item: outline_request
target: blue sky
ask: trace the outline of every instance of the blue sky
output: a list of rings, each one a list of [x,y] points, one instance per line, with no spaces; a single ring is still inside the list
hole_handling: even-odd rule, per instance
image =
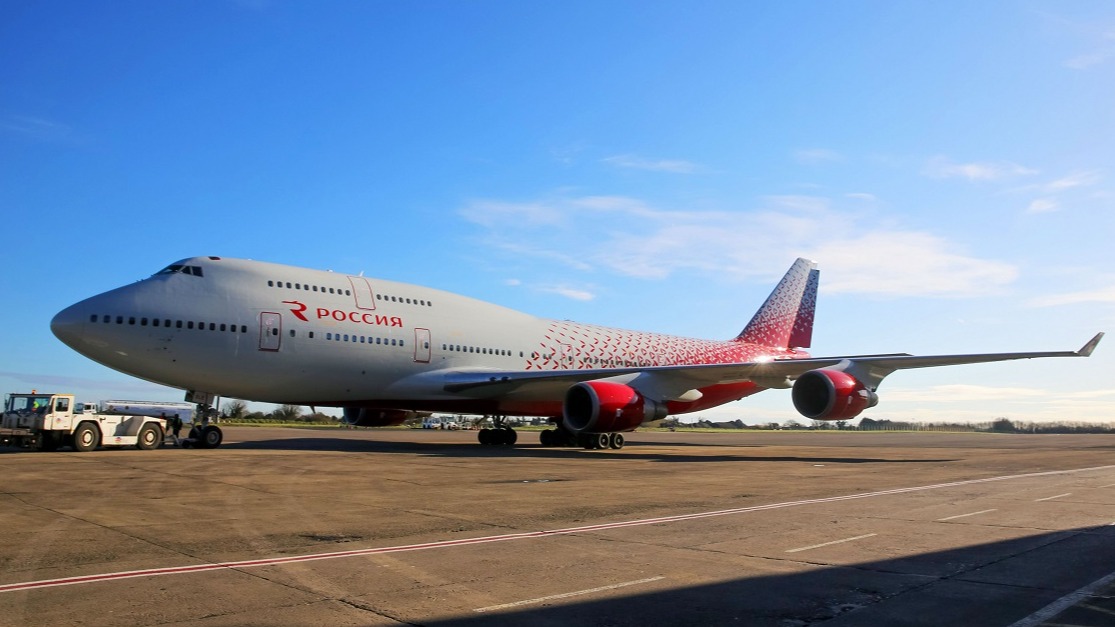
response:
[[[797,256],[813,258],[822,270],[813,354],[921,353],[1076,349],[1097,331],[1115,329],[1115,141],[1115,6],[1105,2],[697,2],[258,2],[11,2],[0,5],[0,205],[6,242],[0,280],[7,301],[0,330],[0,388],[73,390],[87,398],[128,397],[177,399],[177,393],[128,378],[76,355],[49,334],[49,318],[71,302],[149,275],[178,258],[207,254],[258,259],[427,284],[549,317],[706,338],[734,337]],[[928,420],[1115,420],[1115,344],[1110,337],[1091,359],[1012,363],[902,372],[887,379],[871,417]],[[761,422],[796,418],[787,392],[770,392],[707,414],[708,418]]]

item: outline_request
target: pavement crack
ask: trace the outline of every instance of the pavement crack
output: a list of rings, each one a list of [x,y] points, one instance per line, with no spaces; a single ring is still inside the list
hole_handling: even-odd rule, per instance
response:
[[[336,598],[335,600],[341,603],[349,606],[355,609],[373,614],[379,617],[385,618],[405,625],[411,625],[415,627],[421,627],[421,623],[414,623],[397,616],[392,615],[383,611],[379,610],[372,606],[354,599],[344,598]]]

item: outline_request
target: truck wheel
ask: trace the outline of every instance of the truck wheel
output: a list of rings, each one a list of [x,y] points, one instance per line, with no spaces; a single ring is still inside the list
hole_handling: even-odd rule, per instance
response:
[[[158,448],[163,438],[161,428],[155,424],[149,423],[141,428],[138,434],[136,446],[142,450],[152,450]]]
[[[220,446],[223,440],[223,433],[220,428],[212,425],[210,425],[203,428],[200,441],[201,441],[203,448],[216,448]]]
[[[84,452],[95,450],[100,443],[101,435],[97,426],[91,423],[81,423],[73,434],[73,447],[75,451]]]

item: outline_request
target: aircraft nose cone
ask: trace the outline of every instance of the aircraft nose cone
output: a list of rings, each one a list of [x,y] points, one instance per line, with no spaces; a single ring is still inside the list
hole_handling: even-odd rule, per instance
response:
[[[72,348],[76,348],[79,339],[82,335],[86,317],[77,304],[73,305],[56,314],[51,322],[51,331],[59,340]]]

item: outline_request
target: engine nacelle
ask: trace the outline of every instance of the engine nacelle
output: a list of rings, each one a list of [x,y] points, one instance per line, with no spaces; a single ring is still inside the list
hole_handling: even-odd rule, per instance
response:
[[[867,408],[875,406],[878,402],[878,396],[852,375],[842,371],[826,369],[819,369],[806,372],[795,381],[792,391],[793,403],[798,412],[807,418],[821,420],[843,420],[853,418]]]
[[[665,418],[668,414],[666,405],[645,398],[631,387],[620,383],[604,381],[590,381],[575,384],[567,391],[563,405],[563,426],[572,433],[603,433],[629,431],[644,423]]]
[[[407,419],[417,416],[417,412],[402,410],[385,410],[355,407],[345,407],[343,411],[343,419],[345,423],[355,426],[374,427],[394,426],[401,424]]]

